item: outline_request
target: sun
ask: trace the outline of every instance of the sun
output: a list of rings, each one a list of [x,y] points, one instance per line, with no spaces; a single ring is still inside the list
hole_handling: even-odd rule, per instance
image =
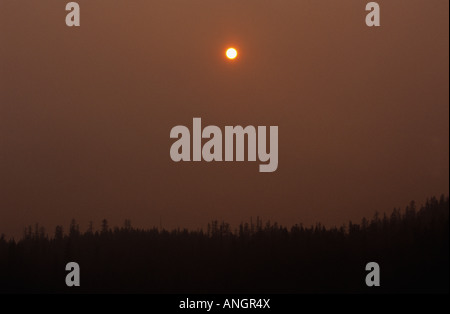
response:
[[[234,48],[228,48],[226,51],[226,57],[231,60],[235,59],[237,57],[238,53],[236,49]]]

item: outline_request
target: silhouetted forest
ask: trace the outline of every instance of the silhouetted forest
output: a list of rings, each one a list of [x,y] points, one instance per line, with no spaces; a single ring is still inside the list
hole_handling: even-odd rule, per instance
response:
[[[351,222],[339,228],[326,228],[320,224],[308,227],[298,224],[290,228],[258,219],[249,223],[243,223],[234,230],[228,223],[215,221],[209,224],[207,230],[191,231],[183,229],[169,231],[156,228],[145,230],[133,228],[127,219],[122,227],[109,228],[107,220],[102,221],[101,230],[94,230],[92,223],[84,233],[73,219],[66,233],[60,225],[50,237],[45,230],[37,225],[26,229],[23,238],[19,241],[0,239],[0,292],[52,292],[139,293],[270,293],[425,292],[449,292],[449,198],[443,196],[439,199],[432,197],[418,209],[413,201],[403,210],[395,209],[389,214],[375,214],[372,219],[363,219],[359,224]],[[79,263],[81,271],[81,286],[68,288],[65,284],[65,264],[71,261]],[[366,287],[365,282],[366,273],[365,264],[373,261],[378,262],[381,270],[381,287]]]

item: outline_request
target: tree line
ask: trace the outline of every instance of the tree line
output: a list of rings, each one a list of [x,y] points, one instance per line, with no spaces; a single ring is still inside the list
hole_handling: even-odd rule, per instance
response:
[[[226,222],[212,221],[205,230],[174,229],[168,230],[160,228],[142,229],[132,227],[131,220],[125,220],[123,226],[110,228],[106,219],[102,221],[100,229],[96,230],[91,222],[86,231],[81,231],[76,221],[72,220],[66,232],[62,226],[57,226],[53,234],[49,236],[43,227],[37,225],[27,227],[21,240],[7,240],[4,235],[0,237],[0,292],[78,292],[201,293],[241,293],[390,292],[449,292],[449,197],[429,198],[423,206],[417,206],[413,201],[402,210],[396,208],[390,213],[376,214],[370,219],[364,218],[359,223],[349,222],[343,226],[328,228],[319,223],[312,226],[296,224],[290,228],[257,218],[234,228]],[[81,286],[74,288],[65,287],[65,264],[72,261],[79,263],[81,270]],[[381,287],[365,287],[365,265],[369,262],[377,262],[381,269]]]

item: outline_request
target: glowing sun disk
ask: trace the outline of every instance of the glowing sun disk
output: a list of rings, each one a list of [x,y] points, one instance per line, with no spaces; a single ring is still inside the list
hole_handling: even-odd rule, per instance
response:
[[[227,48],[226,55],[228,59],[235,59],[237,56],[237,50],[234,48],[229,48],[228,50]]]

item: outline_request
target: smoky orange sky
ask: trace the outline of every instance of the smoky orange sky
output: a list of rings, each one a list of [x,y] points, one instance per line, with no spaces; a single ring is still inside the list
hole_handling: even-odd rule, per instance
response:
[[[81,27],[66,27],[65,0],[0,0],[0,232],[10,236],[21,236],[24,227],[39,222],[52,235],[56,223],[67,227],[73,217],[84,231],[92,219],[95,229],[105,217],[111,225],[120,225],[128,217],[136,227],[163,227],[205,228],[212,219],[229,221],[233,226],[257,216],[289,226],[295,223],[337,225],[405,205],[413,199],[423,204],[426,197],[449,193],[449,2],[445,0],[420,0],[378,1],[381,8],[381,28],[370,28],[365,25],[367,1],[357,0],[276,0],[178,1],[148,0],[80,0]],[[175,125],[192,126],[192,117],[202,117],[202,125],[259,125],[279,127],[279,167],[274,173],[259,173],[258,162],[173,162],[168,154],[173,141],[168,134]],[[231,63],[224,59],[225,49],[232,45],[239,49],[239,59]]]

